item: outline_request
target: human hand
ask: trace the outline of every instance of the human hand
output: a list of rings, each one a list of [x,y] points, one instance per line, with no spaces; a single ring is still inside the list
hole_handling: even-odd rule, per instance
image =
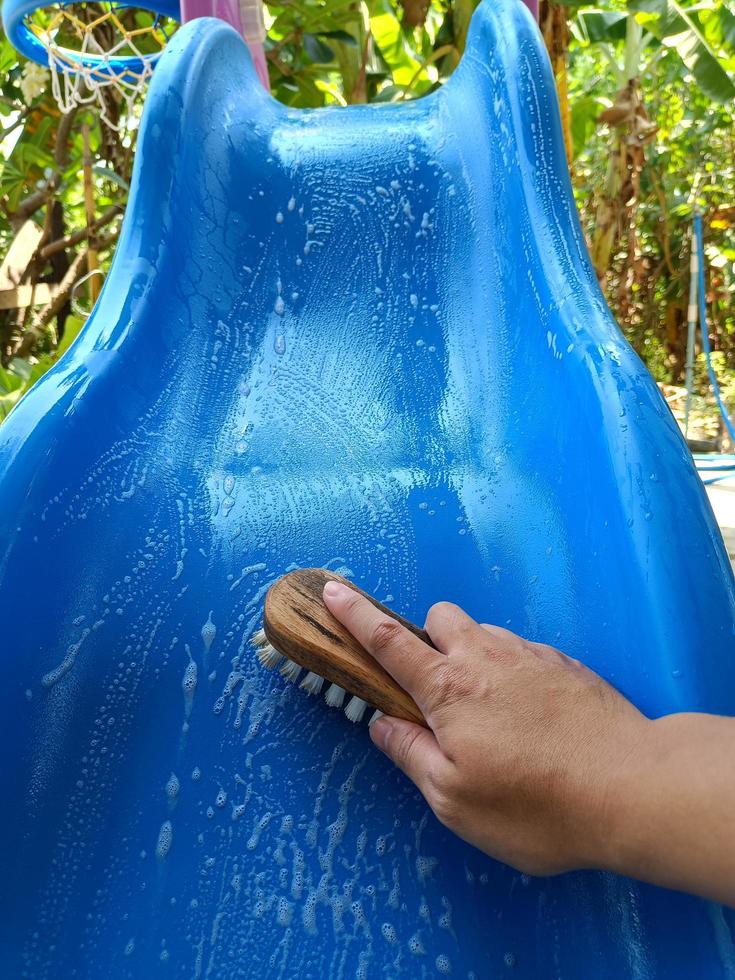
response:
[[[593,672],[548,645],[529,642],[504,629],[476,623],[457,606],[441,602],[430,609],[424,627],[438,649],[432,649],[349,587],[329,582],[323,596],[329,610],[412,696],[426,718],[431,730],[401,719],[382,717],[369,728],[372,740],[417,786],[438,818],[458,835],[494,857],[532,874],[551,874],[574,868],[609,866],[608,851],[615,838],[611,806],[628,763],[652,724],[631,703]]]

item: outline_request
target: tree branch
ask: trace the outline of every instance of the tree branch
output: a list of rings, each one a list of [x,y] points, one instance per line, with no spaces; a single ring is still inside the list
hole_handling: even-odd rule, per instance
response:
[[[31,353],[43,331],[68,301],[79,278],[79,274],[87,259],[88,248],[84,248],[77,253],[64,277],[59,285],[58,291],[52,302],[38,312],[34,317],[31,325],[24,334],[20,344],[14,353],[19,357],[26,357]],[[98,249],[101,250],[113,244],[119,233],[115,230],[110,232],[98,241]]]
[[[42,259],[46,259],[59,252],[76,245],[92,236],[103,227],[107,225],[123,212],[124,208],[120,205],[113,205],[105,211],[87,228],[77,230],[51,242],[41,248],[39,254]]]

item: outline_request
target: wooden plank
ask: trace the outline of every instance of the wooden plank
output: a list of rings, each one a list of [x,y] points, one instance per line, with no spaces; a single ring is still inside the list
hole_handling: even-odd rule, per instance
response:
[[[24,223],[16,234],[0,267],[0,291],[11,290],[20,283],[37,248],[43,235],[43,229],[33,221],[29,220]]]
[[[39,284],[28,284],[0,290],[0,310],[25,308],[31,306],[44,306],[51,302],[58,292],[58,284],[39,283]]]

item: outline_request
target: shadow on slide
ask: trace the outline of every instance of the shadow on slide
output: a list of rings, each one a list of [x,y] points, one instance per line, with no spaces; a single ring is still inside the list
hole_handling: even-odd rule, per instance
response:
[[[249,647],[269,584],[294,565],[337,569],[416,622],[440,598],[584,660],[653,716],[682,709],[735,713],[735,587],[723,545],[686,446],[656,386],[609,316],[589,265],[566,170],[553,82],[537,29],[520,1],[486,0],[475,14],[465,58],[445,87],[414,103],[296,111],[276,103],[258,84],[243,41],[225,24],[201,19],[178,31],[155,72],[142,123],[130,204],[110,276],[94,313],[70,351],[26,396],[0,430],[0,621],[3,625],[0,973],[6,977],[316,977],[723,978],[735,976],[732,914],[693,898],[594,872],[531,880],[478,854],[439,825],[412,787],[371,748],[366,730],[260,669]]]

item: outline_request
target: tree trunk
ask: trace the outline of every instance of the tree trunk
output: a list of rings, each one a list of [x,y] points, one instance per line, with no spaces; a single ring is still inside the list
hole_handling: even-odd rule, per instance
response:
[[[645,162],[645,145],[655,137],[656,126],[649,120],[643,104],[638,76],[629,79],[627,83],[617,94],[613,106],[599,115],[598,121],[609,125],[611,130],[610,154],[605,188],[599,200],[591,249],[592,260],[601,284],[605,282],[617,244],[622,234],[626,234],[628,239],[627,256],[633,280],[638,282],[639,264],[636,212],[640,191],[640,175]]]
[[[539,8],[539,24],[551,62],[557,90],[567,160],[571,173],[573,158],[573,148],[571,132],[571,113],[568,95],[568,78],[567,73],[569,40],[570,36],[567,18],[567,7],[549,0],[541,0]]]

